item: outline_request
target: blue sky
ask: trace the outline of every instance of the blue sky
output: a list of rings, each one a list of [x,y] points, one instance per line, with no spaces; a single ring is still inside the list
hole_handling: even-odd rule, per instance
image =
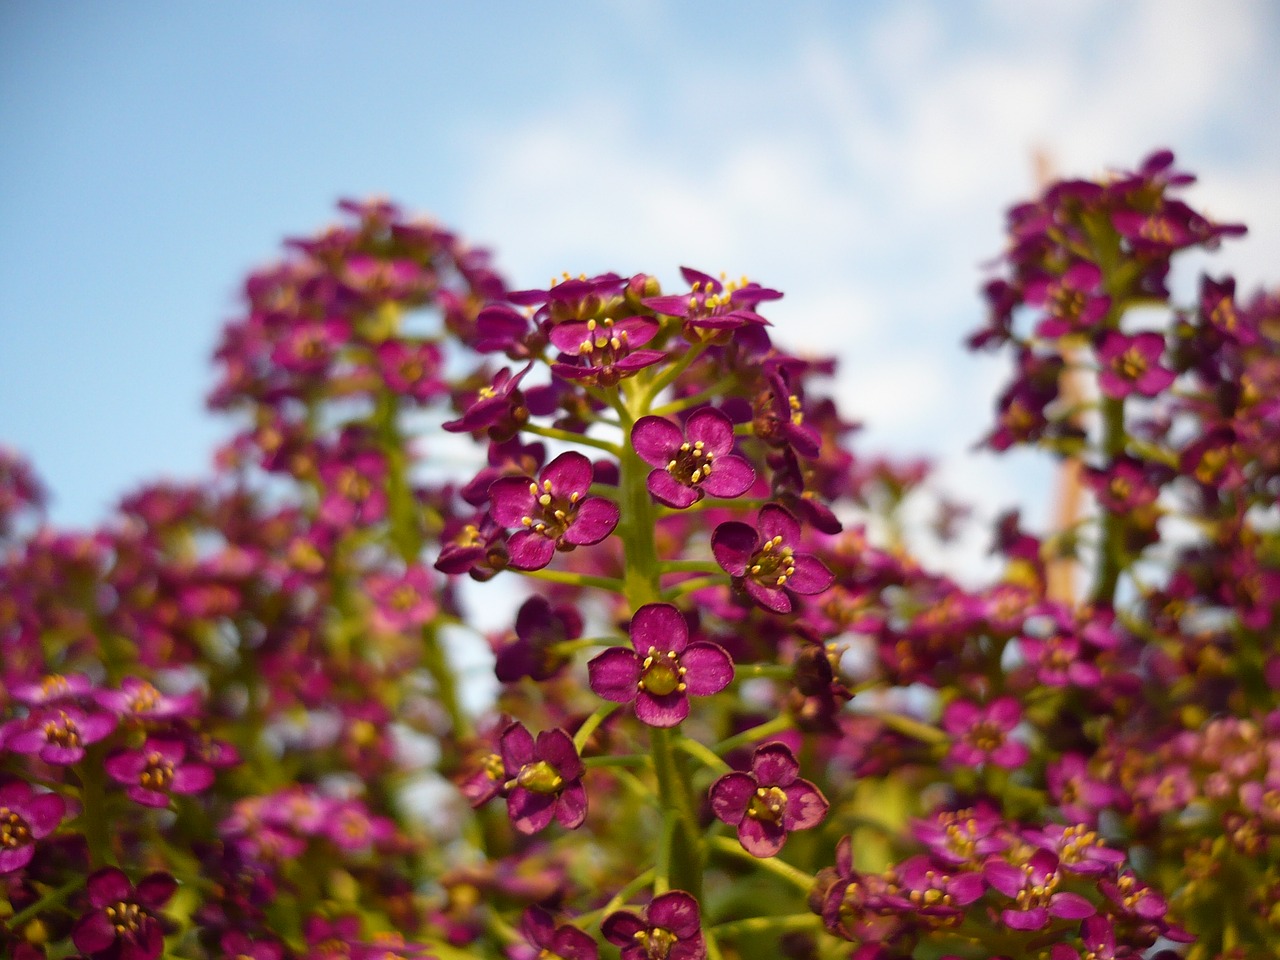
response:
[[[1004,367],[963,355],[958,341],[980,318],[981,264],[999,251],[1002,209],[1032,187],[1032,152],[1044,149],[1063,173],[1088,174],[1135,163],[1152,147],[1169,146],[1203,178],[1192,199],[1222,219],[1246,219],[1252,235],[1215,256],[1212,270],[1234,269],[1248,286],[1272,278],[1280,253],[1280,8],[1264,2],[991,1],[964,3],[437,3],[7,3],[0,9],[0,442],[28,452],[52,489],[55,520],[88,526],[122,494],[149,477],[200,477],[226,424],[202,411],[219,324],[234,313],[242,274],[277,255],[281,237],[309,233],[329,222],[337,197],[385,194],[492,247],[515,284],[538,285],[559,271],[650,271],[672,279],[681,264],[751,276],[788,294],[771,314],[786,342],[844,358],[838,393],[868,425],[862,447],[940,455],[951,489],[988,507],[1042,496],[1045,475],[1026,463],[971,455]]]

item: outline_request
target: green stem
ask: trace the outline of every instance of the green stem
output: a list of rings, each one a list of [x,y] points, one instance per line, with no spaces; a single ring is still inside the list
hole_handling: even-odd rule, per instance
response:
[[[614,755],[596,756],[584,758],[582,762],[586,768],[629,767],[650,767],[653,759],[647,754],[633,754],[631,755]]]
[[[716,851],[748,862],[760,868],[775,874],[807,894],[813,887],[814,877],[774,857],[768,858],[758,858],[741,847],[738,841],[723,837],[713,837],[707,841],[710,847]]]
[[[603,721],[619,708],[620,704],[612,703],[606,703],[597,708],[582,724],[574,734],[573,741],[576,750],[580,753],[591,736]]]
[[[689,368],[707,349],[707,343],[703,342],[692,346],[684,352],[676,362],[670,366],[651,384],[643,395],[643,404],[647,409],[661,392],[677,379],[679,375]]]
[[[723,574],[724,570],[719,564],[713,561],[697,560],[673,560],[671,561],[660,561],[659,566],[660,574],[687,572],[717,574]]]
[[[728,576],[722,572],[719,576],[711,576],[697,577],[677,584],[662,591],[661,598],[665,601],[675,600],[684,595],[709,586],[724,584],[728,582]]]
[[[783,732],[792,728],[793,722],[790,715],[784,714],[721,741],[711,748],[713,752],[721,756],[743,746],[755,743],[775,734]]]
[[[579,916],[578,922],[584,928],[598,927],[603,919],[622,907],[640,890],[650,886],[655,882],[656,869],[652,867],[644,871],[623,887],[602,907],[597,910]]]
[[[1113,603],[1119,578],[1122,571],[1123,521],[1117,514],[1099,505],[1101,512],[1101,531],[1097,557],[1097,568],[1092,595],[1093,603],[1109,605]],[[1125,432],[1124,399],[1104,397],[1101,403],[1102,425],[1101,449],[1108,461],[1113,461],[1124,452],[1126,441]]]
[[[868,711],[868,715],[876,717],[886,726],[895,731],[925,743],[933,745],[947,742],[949,738],[946,733],[934,726],[904,715],[888,712]]]
[[[659,802],[665,814],[675,817],[674,826],[669,837],[664,838],[663,846],[670,849],[659,855],[669,862],[670,879],[675,886],[700,898],[702,885],[702,865],[697,841],[699,833],[696,812],[687,776],[673,749],[673,739],[684,739],[680,731],[652,727],[650,737],[654,767],[659,789]]]
[[[91,863],[97,867],[115,863],[111,847],[108,823],[103,757],[100,751],[91,748],[82,762],[74,768],[81,785],[80,799],[82,808],[79,819],[89,850]]]
[[[615,456],[620,456],[622,448],[612,442],[589,436],[555,428],[528,423],[521,426],[522,431],[543,437],[570,443],[585,445],[605,451]]]
[[[718,938],[750,936],[776,931],[781,932],[806,930],[815,928],[821,925],[821,918],[813,913],[755,917],[722,923],[710,928]]]
[[[652,410],[652,415],[664,416],[679,412],[717,398],[737,382],[736,374],[722,378],[707,388],[693,395],[675,400]]]
[[[60,905],[76,892],[84,886],[88,875],[75,877],[62,886],[52,891],[34,903],[7,919],[6,924],[9,929],[20,932],[20,927],[46,910]]]
[[[700,742],[688,737],[681,737],[676,742],[676,747],[696,759],[709,768],[723,774],[732,770],[731,766]]]
[[[622,590],[623,582],[615,578],[599,577],[567,571],[545,569],[513,571],[534,579],[573,586],[584,587],[594,587],[616,593]]]
[[[455,672],[448,661],[437,626],[432,622],[423,627],[422,663],[432,678],[436,688],[436,694],[450,721],[454,737],[460,739],[466,739],[472,732],[471,721],[461,705]]]

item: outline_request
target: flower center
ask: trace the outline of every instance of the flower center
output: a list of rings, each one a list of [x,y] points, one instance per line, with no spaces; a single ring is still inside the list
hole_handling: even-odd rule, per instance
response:
[[[113,926],[117,936],[129,936],[139,931],[148,915],[137,903],[129,901],[119,901],[105,908],[106,916]]]
[[[64,712],[60,712],[58,719],[48,721],[44,726],[43,731],[48,742],[57,746],[73,748],[81,746],[82,742],[76,722]]]
[[[360,502],[366,500],[372,492],[371,484],[354,469],[348,468],[341,473],[338,480],[337,486],[342,495],[351,501]]]
[[[664,654],[658,652],[656,647],[650,646],[642,665],[642,676],[638,683],[638,688],[657,696],[664,696],[678,691],[682,692],[687,688],[683,679],[688,669],[680,666],[677,654],[673,651],[668,651]]]
[[[656,927],[635,932],[634,937],[641,945],[649,960],[665,960],[669,953],[671,948],[678,940],[677,936],[664,928]]]
[[[752,798],[747,813],[749,818],[776,824],[781,822],[787,799],[785,792],[777,786],[759,787]]]
[[[542,794],[554,794],[559,792],[564,784],[563,778],[553,766],[545,760],[523,765],[517,776],[518,785],[532,792]]]
[[[969,735],[969,742],[981,751],[989,753],[999,747],[1005,741],[1005,732],[989,721],[984,720],[979,722],[974,726]]]
[[[143,788],[151,790],[162,791],[169,787],[174,777],[174,764],[156,751],[147,756],[147,764],[139,776],[139,783]]]
[[[711,474],[714,455],[705,450],[705,441],[698,440],[692,443],[683,442],[674,457],[666,466],[666,470],[677,482],[690,487],[696,486]]]
[[[148,682],[143,681],[141,685],[131,693],[129,700],[129,704],[132,711],[136,713],[149,713],[159,705],[160,697],[159,691]]]
[[[0,848],[11,849],[26,845],[32,840],[29,826],[24,818],[7,807],[0,806]]]
[[[1135,347],[1130,347],[1115,360],[1115,368],[1125,379],[1136,380],[1144,374],[1148,367],[1147,358]]]
[[[765,586],[782,587],[795,572],[793,549],[782,544],[782,535],[777,535],[765,542],[753,557],[748,572],[756,581]]]
[[[529,491],[536,501],[538,516],[523,516],[521,522],[524,527],[553,540],[558,540],[572,524],[575,518],[581,495],[574,491],[567,500],[555,496],[551,480],[544,480],[540,488],[536,482],[530,482]]]

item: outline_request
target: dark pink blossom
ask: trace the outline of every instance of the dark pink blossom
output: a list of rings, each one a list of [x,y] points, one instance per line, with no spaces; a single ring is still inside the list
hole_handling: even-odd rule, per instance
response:
[[[960,917],[964,908],[979,899],[987,889],[981,873],[965,871],[954,872],[947,867],[941,866],[926,855],[919,855],[906,860],[896,868],[898,895],[908,900],[917,915],[930,918],[935,922],[946,923]]]
[[[1002,909],[1001,916],[1005,925],[1012,929],[1024,931],[1039,930],[1048,924],[1051,918],[1068,919],[1082,919],[1096,914],[1095,906],[1078,894],[1057,890],[1061,882],[1058,860],[1052,853],[1042,849],[1034,852],[1026,863],[1017,866],[997,857],[987,861],[983,868],[983,876],[991,887],[1014,900],[1014,905]]]
[[[814,827],[824,819],[830,804],[814,784],[798,776],[800,767],[790,748],[776,741],[758,747],[753,754],[750,772],[735,771],[721,776],[710,788],[709,796],[713,814],[722,821],[736,827],[739,840],[745,850],[757,857],[772,857],[780,851],[789,832]]]
[[[0,874],[10,873],[27,865],[34,855],[36,841],[47,837],[57,828],[66,812],[66,802],[56,793],[37,793],[33,787],[24,781],[14,781],[0,787]]]
[[[1008,736],[1021,720],[1021,708],[1014,698],[1004,695],[984,707],[962,700],[952,701],[944,710],[942,720],[943,729],[954,737],[947,759],[952,763],[972,767],[989,762],[1008,769],[1015,768],[1025,764],[1030,754],[1026,746]]]
[[[465,399],[462,415],[457,419],[443,423],[442,428],[448,432],[467,433],[485,430],[492,441],[502,442],[514,436],[529,418],[529,411],[519,385],[532,367],[531,362],[514,374],[505,366],[494,375],[490,384],[481,387]]]
[[[1111,305],[1110,297],[1096,293],[1102,280],[1102,272],[1096,265],[1087,261],[1077,261],[1060,276],[1053,278],[1041,278],[1027,282],[1024,293],[1026,303],[1046,308],[1046,315],[1037,326],[1036,333],[1043,337],[1058,337],[1090,329],[1103,319]]]
[[[708,696],[722,691],[733,678],[733,663],[726,651],[717,644],[706,641],[688,642],[688,625],[678,610],[668,603],[642,605],[630,623],[630,637],[634,650],[612,646],[588,662],[589,682],[592,690],[606,700],[621,703],[635,702],[636,717],[653,727],[673,727],[682,722],[689,713],[689,695]]]
[[[551,372],[566,379],[608,387],[664,359],[666,355],[662,351],[638,349],[652,340],[658,332],[659,324],[652,317],[630,316],[616,319],[609,317],[566,322],[553,327],[549,334],[551,343],[562,351],[562,360],[551,364]]]
[[[370,575],[365,582],[369,597],[373,601],[372,622],[376,629],[387,634],[410,631],[428,622],[438,611],[434,587],[425,568],[415,564],[400,574],[378,573]]]
[[[526,938],[539,952],[537,956],[542,960],[549,960],[554,957],[560,960],[597,960],[599,953],[598,945],[592,937],[570,924],[556,925],[550,913],[538,906],[530,906],[522,915],[521,930]]]
[[[643,461],[657,468],[648,474],[647,487],[654,499],[669,507],[684,509],[701,500],[706,493],[723,498],[735,498],[746,492],[755,481],[755,472],[746,460],[732,453],[734,442],[733,424],[727,416],[712,407],[703,407],[690,415],[683,429],[663,417],[645,416],[636,421],[631,434],[632,445]]]
[[[569,829],[575,829],[586,820],[587,797],[581,781],[585,768],[570,736],[559,728],[540,732],[536,740],[520,722],[514,722],[504,729],[500,738],[500,749],[507,781],[508,814],[515,828],[521,833],[532,834],[542,830],[554,819]]]
[[[746,326],[764,327],[769,323],[755,309],[759,303],[779,299],[783,296],[780,292],[766,288],[744,277],[735,281],[726,281],[684,266],[681,270],[683,278],[692,286],[688,294],[676,294],[644,298],[644,305],[662,314],[682,318],[685,322],[686,334],[694,338],[711,337]]]
[[[1083,824],[1064,826],[1060,824],[1048,824],[1041,829],[1023,830],[1023,836],[1041,848],[1049,851],[1057,857],[1061,868],[1073,873],[1091,876],[1098,876],[1112,873],[1126,858],[1122,851],[1106,847],[1096,832]]]
[[[599,543],[612,533],[619,520],[618,506],[606,498],[587,496],[593,477],[591,462],[582,454],[570,450],[555,458],[540,473],[537,481],[528,476],[500,478],[489,487],[490,513],[498,524],[518,531],[508,539],[509,565],[516,570],[539,570],[550,562],[556,551]]]
[[[167,807],[172,794],[184,795],[197,793],[209,788],[214,780],[214,769],[206,764],[188,759],[185,743],[175,739],[148,738],[140,749],[118,751],[107,759],[104,767],[112,779],[126,787],[126,794],[137,803],[154,807]]]
[[[800,525],[789,511],[777,504],[769,503],[760,508],[756,528],[738,521],[729,521],[718,525],[711,539],[712,552],[720,566],[733,577],[735,585],[743,587],[757,604],[776,613],[788,613],[794,608],[794,595],[816,595],[827,589],[833,581],[833,574],[815,555],[796,552],[800,546]]]
[[[685,891],[673,890],[653,898],[642,915],[626,910],[614,912],[605,918],[601,930],[606,940],[620,948],[622,960],[704,960],[706,953],[705,941],[701,930],[700,911],[697,899]]]
[[[60,703],[84,703],[94,696],[94,684],[86,675],[73,673],[74,674],[49,674],[36,682],[14,684],[11,689],[12,698],[30,707],[37,707]]]
[[[6,728],[10,731],[0,741],[8,750],[25,754],[37,754],[45,762],[58,765],[66,765],[78,762],[85,754],[85,746],[103,740],[117,727],[117,719],[113,715],[97,709],[83,709],[69,704],[62,707],[52,706],[37,710],[23,720],[12,721]]]
[[[526,600],[517,613],[514,641],[503,644],[496,652],[495,673],[500,682],[512,683],[525,676],[541,682],[552,677],[570,662],[571,658],[567,653],[555,651],[556,645],[580,637],[583,628],[582,619],[576,608],[566,604],[553,607],[546,598],[536,595]]]
[[[201,698],[197,691],[177,696],[164,694],[147,680],[133,676],[124,678],[118,690],[100,690],[94,695],[98,704],[114,712],[122,718],[137,720],[168,720],[180,718],[191,719],[199,713]]]
[[[144,877],[135,887],[121,870],[109,866],[89,876],[86,884],[91,910],[79,918],[72,931],[72,940],[78,950],[95,957],[109,957],[113,960],[154,960],[161,955],[164,944],[163,931],[157,913],[173,895],[177,888],[176,880],[167,873],[157,872]]]
[[[1147,397],[1152,397],[1169,387],[1177,375],[1159,363],[1165,348],[1165,336],[1156,332],[1146,332],[1131,336],[1109,329],[1102,336],[1096,349],[1100,368],[1099,387],[1105,395],[1114,399],[1121,399],[1135,392]]]

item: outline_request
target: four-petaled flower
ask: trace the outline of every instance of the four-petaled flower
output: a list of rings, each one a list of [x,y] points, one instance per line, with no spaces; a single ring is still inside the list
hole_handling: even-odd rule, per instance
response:
[[[206,764],[188,760],[186,744],[176,739],[148,738],[141,749],[116,752],[106,760],[105,769],[112,779],[126,786],[126,794],[137,803],[153,807],[167,807],[171,794],[191,794],[200,792],[211,786],[214,780],[214,769]]]
[[[14,781],[0,787],[0,875],[20,869],[30,862],[35,852],[35,842],[51,834],[58,826],[67,808],[62,797],[54,793],[38,793],[25,781]]]
[[[1023,765],[1030,755],[1027,746],[1007,736],[1021,720],[1021,708],[1013,697],[1003,696],[982,707],[968,701],[957,700],[949,704],[943,712],[942,723],[945,731],[956,736],[948,755],[948,760],[957,764],[974,767],[987,762],[1009,769]]]
[[[35,711],[24,720],[11,721],[7,739],[0,737],[8,749],[19,753],[36,754],[45,762],[57,765],[74,764],[84,757],[86,745],[102,740],[117,727],[117,719],[113,715],[97,710],[85,710],[70,704],[62,706],[51,706]]]
[[[1102,337],[1097,347],[1098,361],[1100,366],[1099,387],[1108,398],[1121,399],[1135,392],[1147,397],[1153,397],[1171,385],[1176,376],[1174,372],[1160,365],[1159,360],[1165,349],[1165,336],[1156,332],[1146,332],[1131,336],[1109,329]]]
[[[1052,917],[1062,919],[1082,919],[1096,914],[1096,908],[1081,895],[1057,889],[1061,882],[1058,858],[1048,851],[1041,849],[1032,854],[1027,862],[1019,866],[994,857],[983,865],[983,877],[992,888],[1015,900],[1015,904],[1002,910],[1001,916],[1006,926],[1012,929],[1026,931],[1042,929]]]
[[[597,942],[589,935],[570,924],[556,926],[553,917],[544,909],[535,905],[526,909],[521,919],[521,930],[528,941],[539,950],[538,957],[547,960],[554,958],[561,960],[597,960],[599,953]]]
[[[733,663],[727,652],[717,644],[707,641],[688,642],[688,626],[682,614],[669,603],[646,604],[637,610],[630,624],[630,635],[634,650],[618,647],[606,649],[588,663],[589,682],[592,690],[604,699],[619,703],[635,702],[635,714],[642,722],[655,727],[673,727],[682,722],[689,713],[688,695],[708,696],[722,691],[733,678]]]
[[[781,849],[789,831],[812,828],[822,821],[828,810],[828,801],[814,784],[798,776],[800,767],[790,748],[778,741],[759,746],[753,754],[750,772],[733,771],[719,778],[710,789],[710,803],[715,816],[726,823],[737,827],[737,835],[744,849],[756,857],[764,858],[776,855]]]
[[[631,433],[632,445],[643,461],[657,468],[648,474],[647,487],[654,499],[669,507],[684,509],[701,500],[706,492],[723,499],[741,496],[755,482],[755,472],[745,459],[732,454],[734,439],[732,420],[713,407],[703,407],[688,417],[683,430],[667,419],[655,416],[645,416],[636,421]]]
[[[664,359],[666,355],[662,351],[637,349],[652,340],[659,330],[659,322],[647,316],[630,316],[616,319],[608,317],[568,322],[557,325],[550,332],[550,341],[562,351],[563,357],[577,362],[560,361],[550,364],[553,373],[564,378],[605,387],[609,387]]]
[[[777,613],[789,613],[794,607],[794,595],[815,595],[827,589],[833,582],[833,574],[816,556],[795,552],[800,544],[800,524],[787,509],[769,502],[760,509],[757,520],[758,530],[743,522],[729,521],[720,524],[713,533],[711,543],[713,554],[721,567],[762,607]]]
[[[174,877],[158,871],[145,877],[135,887],[121,870],[109,866],[89,876],[86,885],[92,910],[77,921],[71,936],[76,948],[86,954],[110,956],[114,960],[154,960],[163,950],[163,932],[156,912],[171,898],[177,887]]]
[[[489,487],[492,517],[501,526],[520,529],[508,540],[509,566],[518,570],[537,570],[549,564],[555,551],[599,543],[611,534],[620,519],[617,505],[604,498],[586,496],[593,477],[591,462],[582,454],[570,450],[555,458],[541,472],[537,480],[527,476],[500,478]]]
[[[520,722],[514,722],[503,730],[499,743],[506,781],[508,813],[516,829],[523,834],[533,834],[546,827],[554,818],[567,828],[575,829],[585,821],[588,797],[580,780],[586,769],[571,738],[559,728],[540,732],[536,740]]]
[[[693,896],[681,890],[673,890],[653,898],[642,916],[630,911],[618,911],[605,918],[601,930],[606,940],[621,948],[621,960],[702,960],[706,955],[706,946],[701,930],[699,904]]]

